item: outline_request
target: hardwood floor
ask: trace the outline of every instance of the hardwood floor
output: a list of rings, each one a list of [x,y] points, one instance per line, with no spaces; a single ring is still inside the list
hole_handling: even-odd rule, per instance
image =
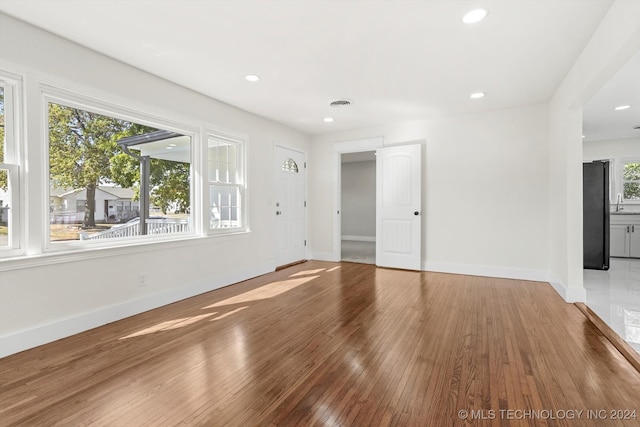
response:
[[[355,426],[383,425],[444,426],[455,425],[640,426],[640,375],[574,305],[565,303],[549,285],[544,283],[421,272],[376,269],[373,265],[311,261],[239,284],[204,294],[0,360],[0,425],[163,425],[253,426],[310,425]],[[611,420],[613,415],[627,416],[628,420]]]

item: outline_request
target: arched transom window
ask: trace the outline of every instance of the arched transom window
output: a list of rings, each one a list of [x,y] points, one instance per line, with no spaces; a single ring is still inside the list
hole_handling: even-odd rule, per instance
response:
[[[282,167],[282,171],[296,173],[300,172],[299,171],[298,166],[294,160],[290,158],[289,158],[283,162]]]

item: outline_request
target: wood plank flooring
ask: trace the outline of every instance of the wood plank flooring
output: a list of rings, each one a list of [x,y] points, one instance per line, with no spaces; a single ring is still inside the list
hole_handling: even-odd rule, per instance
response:
[[[640,426],[640,375],[575,305],[565,303],[547,283],[382,269],[370,265],[311,261],[142,314],[0,360],[0,426],[61,425],[166,426],[177,425],[236,426],[359,426],[382,425],[423,426]],[[613,420],[614,414],[628,419]]]

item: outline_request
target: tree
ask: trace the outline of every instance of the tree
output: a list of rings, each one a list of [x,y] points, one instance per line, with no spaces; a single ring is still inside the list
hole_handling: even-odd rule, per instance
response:
[[[150,201],[152,205],[158,207],[165,213],[170,209],[183,214],[190,205],[190,164],[186,163],[152,158],[150,164]],[[135,199],[139,199],[140,166],[138,161],[125,153],[119,153],[111,159],[111,168],[113,181],[124,187],[135,189]]]
[[[145,134],[157,130],[151,127],[56,104],[49,104],[49,145],[50,181],[52,185],[63,188],[86,189],[86,199],[83,226],[95,226],[95,194],[99,184],[114,183],[125,188],[133,188],[136,193],[135,199],[139,199],[140,165],[137,159],[123,152],[117,144],[118,140],[130,136]],[[150,180],[150,202],[166,211],[169,207],[175,208],[178,212],[185,211],[189,205],[189,164],[158,159],[151,159]]]
[[[624,165],[623,177],[624,183],[623,185],[624,189],[624,199],[640,199],[640,163],[628,163]]]
[[[86,190],[86,198],[83,225],[87,227],[95,225],[95,195],[97,186],[111,178],[111,172],[109,159],[119,151],[115,138],[131,127],[131,123],[121,120],[78,109],[51,103],[49,107],[49,151],[50,181],[55,187]]]

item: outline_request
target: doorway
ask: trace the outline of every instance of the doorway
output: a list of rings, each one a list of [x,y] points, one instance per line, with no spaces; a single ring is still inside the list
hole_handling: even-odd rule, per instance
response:
[[[305,153],[282,147],[276,145],[274,152],[275,193],[276,199],[274,204],[275,222],[275,233],[276,249],[275,260],[276,266],[282,266],[294,263],[306,259],[306,195],[305,191],[306,185],[306,168]]]
[[[343,236],[353,236],[342,232],[343,223],[342,218],[342,155],[375,151],[375,202],[375,234],[370,234],[375,242],[375,266],[414,270],[421,270],[421,257],[422,235],[421,229],[422,217],[421,187],[422,179],[422,143],[393,144],[385,147],[381,138],[368,139],[340,142],[334,145],[336,177],[335,202],[337,217],[333,223],[334,232],[332,260],[338,261],[343,260],[342,247]]]
[[[341,158],[341,233],[341,261],[369,264],[375,264],[376,260],[375,244],[376,238],[376,158],[375,151],[366,151],[353,153],[342,153]]]

